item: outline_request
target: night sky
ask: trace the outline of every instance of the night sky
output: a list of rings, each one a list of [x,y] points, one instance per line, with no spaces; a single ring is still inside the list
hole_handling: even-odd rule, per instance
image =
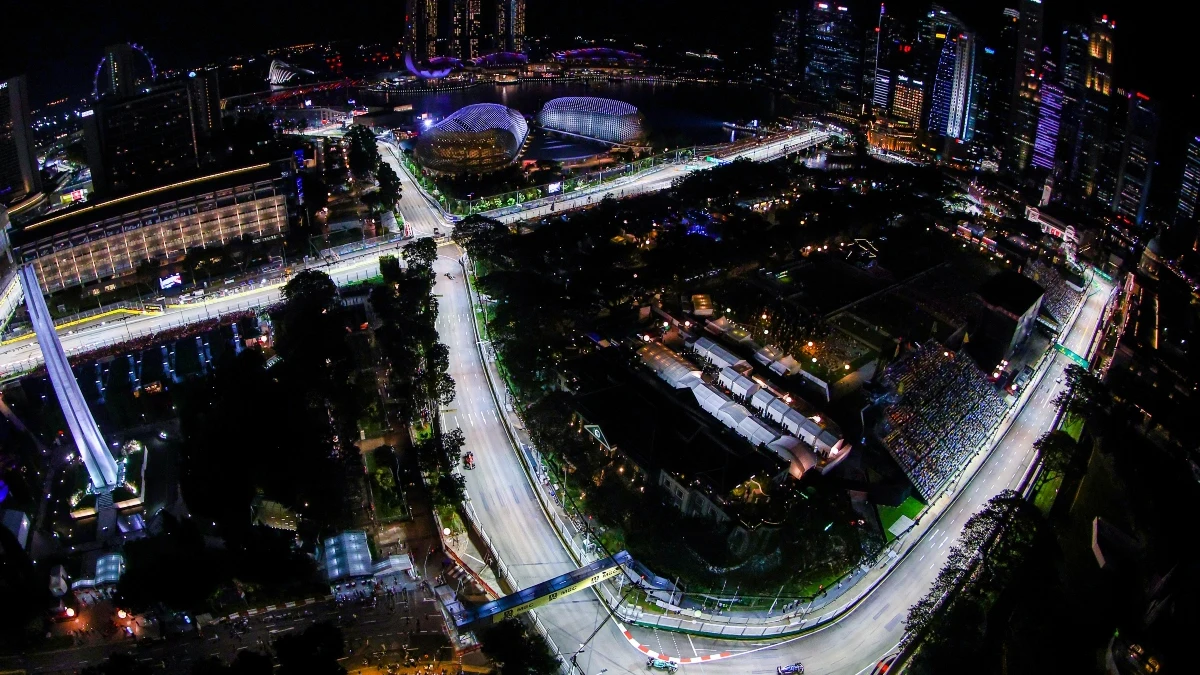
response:
[[[81,95],[90,90],[91,75],[104,45],[119,41],[135,41],[146,47],[162,68],[190,67],[229,55],[306,42],[353,38],[369,42],[401,39],[404,1],[374,2],[223,0],[131,0],[120,2],[67,3],[50,6],[25,1],[6,11],[0,46],[0,76],[23,71],[29,75],[33,106],[67,95]],[[669,34],[693,42],[697,48],[729,49],[733,46],[768,45],[773,11],[798,0],[753,0],[739,3],[689,0],[591,0],[587,2],[528,0],[528,33],[560,39],[618,34],[645,41]],[[1166,136],[1198,132],[1190,118],[1199,85],[1193,72],[1195,26],[1200,24],[1200,5],[1160,4],[1156,8],[1143,1],[1115,0],[1098,4],[1047,0],[1047,33],[1058,47],[1055,32],[1060,18],[1086,17],[1093,6],[1117,19],[1116,53],[1118,86],[1142,90],[1167,104]],[[948,0],[941,4],[984,34],[1005,6],[1015,6],[1015,0]],[[912,0],[889,2],[889,13],[913,18],[929,3]],[[873,14],[874,3],[860,3],[864,17]],[[755,8],[751,11],[732,11],[726,7]]]
[[[0,73],[28,72],[36,104],[68,94],[84,94],[103,45],[127,39],[144,45],[163,67],[189,67],[223,56],[296,43],[351,38],[375,41],[401,38],[404,1],[373,2],[214,0],[181,0],[149,2],[136,0],[121,2],[64,3],[51,8],[25,1],[6,11],[0,50]],[[694,39],[699,47],[727,48],[733,45],[766,44],[773,8],[791,4],[786,0],[761,0],[736,3],[671,0],[592,0],[588,2],[528,0],[529,32],[558,38],[623,33],[644,41],[666,33]],[[1097,4],[1046,0],[1049,23],[1055,25],[1058,14],[1086,16],[1091,5],[1117,18],[1118,84],[1169,99],[1187,98],[1197,86],[1191,73],[1193,27],[1200,21],[1200,6],[1161,5],[1154,11],[1145,11],[1148,3],[1120,0]],[[948,0],[942,4],[973,27],[992,22],[1012,0]],[[928,3],[902,0],[889,3],[890,13],[913,16]],[[720,11],[721,6],[755,7],[755,11]],[[1179,26],[1178,37],[1164,31],[1165,25]]]

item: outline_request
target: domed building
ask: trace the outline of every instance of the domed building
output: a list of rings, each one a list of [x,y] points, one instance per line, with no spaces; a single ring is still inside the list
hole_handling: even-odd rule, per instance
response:
[[[643,138],[642,117],[637,108],[630,104],[613,99],[589,97],[561,97],[547,102],[539,114],[539,122],[543,128],[622,144],[635,143]]]
[[[528,135],[528,125],[520,112],[499,104],[485,103],[466,106],[458,110],[421,134],[415,149],[416,160],[425,168],[440,173],[484,173],[499,170],[513,163],[520,153]]]

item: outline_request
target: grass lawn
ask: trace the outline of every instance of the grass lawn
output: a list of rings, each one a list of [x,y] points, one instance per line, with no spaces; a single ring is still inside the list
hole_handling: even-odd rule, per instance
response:
[[[1064,417],[1059,427],[1077,442],[1079,441],[1084,423],[1084,420],[1068,413]]]
[[[1043,515],[1048,515],[1052,507],[1057,496],[1063,480],[1062,474],[1056,474],[1048,480],[1039,481],[1034,497],[1034,504]]]
[[[417,443],[420,444],[432,437],[433,430],[431,425],[421,423],[417,423],[414,427],[414,435]]]
[[[377,468],[373,452],[367,452],[362,455],[371,483],[371,490],[375,505],[377,515],[380,522],[389,522],[408,519],[410,515],[406,502],[398,488],[385,488],[380,485],[376,476]]]
[[[876,506],[887,541],[891,541],[896,538],[888,531],[902,515],[915,521],[926,507],[923,503],[910,495],[898,507],[892,507],[881,505]]]
[[[458,534],[464,532],[466,528],[459,515],[456,508],[451,505],[440,505],[435,508],[443,528],[449,528],[452,534]]]

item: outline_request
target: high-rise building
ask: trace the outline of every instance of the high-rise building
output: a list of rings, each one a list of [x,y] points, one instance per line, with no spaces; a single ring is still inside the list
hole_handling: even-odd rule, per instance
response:
[[[0,209],[6,204],[13,204],[41,191],[41,179],[35,153],[25,76],[21,75],[0,81]]]
[[[101,101],[84,119],[85,145],[96,191],[104,195],[119,194],[152,187],[195,172],[200,166],[202,125],[199,121],[205,107],[197,87],[188,80],[178,80],[141,95],[119,100]]]
[[[1112,210],[1127,221],[1141,226],[1144,222],[1154,165],[1159,121],[1158,107],[1144,93],[1138,92],[1128,96],[1128,111],[1120,154],[1120,162],[1116,177],[1115,189],[1112,204]]]
[[[1078,119],[1071,165],[1071,176],[1085,198],[1096,196],[1102,183],[1106,182],[1103,173],[1106,155],[1110,153],[1110,129],[1112,125],[1113,105],[1119,106],[1125,102],[1114,100],[1112,84],[1115,22],[1104,16],[1093,19],[1087,30],[1081,32],[1087,47],[1083,79],[1083,87],[1078,105]]]
[[[913,79],[904,74],[898,74],[896,78],[891,109],[892,115],[909,123],[914,129],[919,126],[924,105],[924,81]]]
[[[1018,35],[1014,76],[1014,88],[1010,113],[1010,134],[1004,158],[1006,167],[1012,171],[1021,172],[1027,168],[1032,158],[1036,129],[1043,40],[1043,9],[1041,0],[1022,0],[1019,12]]]
[[[407,0],[406,9],[406,47],[408,51],[415,59],[425,60],[435,57],[437,53],[438,21],[438,0]]]
[[[974,108],[975,102],[973,95],[975,83],[975,41],[972,34],[964,31],[949,35],[944,40],[935,77],[928,129],[933,132],[947,137],[967,141],[973,137]]]
[[[863,57],[863,93],[871,105],[886,109],[890,95],[891,73],[897,65],[896,56],[901,40],[901,27],[894,16],[887,14],[885,5],[881,3],[877,25],[868,30]]]
[[[525,0],[498,0],[496,15],[497,21],[497,33],[501,50],[505,51],[522,52],[525,48],[526,24],[525,20],[526,4]]]
[[[1054,71],[1047,62],[1044,76],[1039,88],[1039,113],[1032,160],[1034,166],[1052,171],[1056,169],[1059,143],[1063,101],[1063,88],[1052,80]]]
[[[1178,201],[1174,218],[1174,225],[1184,227],[1191,226],[1195,223],[1197,203],[1200,199],[1200,135],[1190,140],[1187,147],[1182,175]]]
[[[974,143],[987,156],[993,158],[1001,155],[1006,143],[1010,112],[1019,20],[1019,13],[1013,9],[1005,9],[998,30],[977,53],[976,83],[977,99]]]
[[[99,71],[96,93],[97,97],[123,98],[134,95],[137,91],[137,79],[134,48],[129,43],[120,43],[107,47]]]
[[[807,60],[804,71],[805,88],[818,101],[826,105],[845,104],[859,100],[861,80],[861,39],[848,7],[817,0],[813,5],[808,15],[805,37],[805,43]]]
[[[188,72],[190,86],[194,97],[194,116],[198,132],[203,135],[211,134],[220,130],[222,125],[222,117],[221,102],[217,69],[216,68]]]
[[[450,5],[448,51],[448,55],[465,60],[471,59],[481,55],[482,24],[481,17],[481,0],[452,0]]]
[[[873,89],[871,99],[871,104],[886,110],[890,102],[892,87],[892,76],[889,70],[882,67],[878,67],[875,72],[872,83]]]
[[[772,65],[776,76],[785,81],[794,81],[797,77],[800,69],[803,38],[804,34],[802,16],[799,8],[782,10],[777,14],[772,49]]]

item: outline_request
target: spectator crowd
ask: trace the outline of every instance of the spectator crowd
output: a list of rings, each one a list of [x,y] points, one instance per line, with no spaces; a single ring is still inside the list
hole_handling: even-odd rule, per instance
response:
[[[885,374],[885,382],[892,387],[894,394],[886,405],[878,436],[902,468],[920,495],[926,499],[933,499],[983,445],[1001,420],[1007,408],[1004,398],[968,358],[949,352],[933,340],[891,365]]]
[[[1045,289],[1043,301],[1043,308],[1062,326],[1070,317],[1083,298],[1083,293],[1071,286],[1057,268],[1036,258],[1030,260],[1024,267],[1023,272],[1025,276],[1035,281]]]

